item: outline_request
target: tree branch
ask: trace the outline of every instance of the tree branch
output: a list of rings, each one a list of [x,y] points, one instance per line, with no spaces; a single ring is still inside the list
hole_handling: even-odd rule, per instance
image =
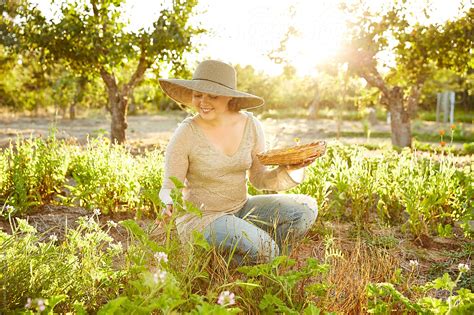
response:
[[[127,84],[124,85],[123,89],[123,93],[124,95],[128,95],[143,78],[145,71],[149,68],[150,64],[150,62],[146,59],[145,54],[143,51],[140,57],[139,62],[135,71],[130,79]]]

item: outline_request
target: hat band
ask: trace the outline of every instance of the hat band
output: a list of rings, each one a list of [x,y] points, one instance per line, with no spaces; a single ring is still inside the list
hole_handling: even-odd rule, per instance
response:
[[[235,90],[235,88],[228,86],[219,82],[214,81],[212,80],[200,78],[194,78],[191,80],[196,81],[194,80],[198,81],[196,80],[202,80],[218,84],[225,87],[230,89]]]

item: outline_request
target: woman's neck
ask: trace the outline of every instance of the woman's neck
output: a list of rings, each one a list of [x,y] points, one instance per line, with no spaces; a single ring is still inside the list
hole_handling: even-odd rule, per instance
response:
[[[218,127],[227,126],[232,122],[235,121],[239,114],[238,112],[231,112],[229,111],[211,120],[208,120],[204,119],[199,115],[198,114],[198,119],[200,124],[205,126],[206,127],[214,128]]]

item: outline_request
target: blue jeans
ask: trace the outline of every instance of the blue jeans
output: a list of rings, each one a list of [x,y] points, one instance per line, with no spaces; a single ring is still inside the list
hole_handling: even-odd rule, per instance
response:
[[[252,264],[270,261],[280,254],[288,255],[291,250],[291,243],[304,236],[316,219],[318,213],[316,200],[306,195],[275,194],[277,195],[264,195],[250,196],[247,202],[237,213],[220,217],[207,226],[203,232],[204,236],[209,243],[228,255],[239,265],[246,263]]]

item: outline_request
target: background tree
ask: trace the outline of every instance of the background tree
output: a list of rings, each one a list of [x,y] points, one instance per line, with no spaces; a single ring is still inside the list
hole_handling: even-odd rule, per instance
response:
[[[356,5],[342,7],[351,17],[349,24],[349,40],[341,57],[341,62],[348,62],[349,70],[367,81],[368,86],[377,88],[381,93],[381,103],[386,106],[391,115],[392,144],[400,147],[411,146],[411,118],[419,101],[422,87],[436,68],[449,68],[462,73],[467,72],[472,65],[472,53],[474,37],[472,33],[473,23],[473,9],[468,10],[465,15],[454,21],[449,21],[444,24],[423,25],[417,22],[411,24],[406,1],[395,1],[386,12],[375,12],[360,0]],[[390,51],[395,57],[395,66],[385,65],[386,73],[382,72],[380,53]],[[429,13],[425,12],[427,18]]]
[[[124,0],[76,0],[61,3],[59,12],[52,19],[46,19],[40,10],[29,2],[13,2],[6,6],[4,12],[10,16],[16,16],[15,22],[11,19],[3,19],[0,30],[8,28],[8,34],[2,32],[2,43],[19,51],[38,51],[41,55],[41,62],[52,64],[63,62],[81,78],[92,74],[99,75],[103,81],[107,90],[108,98],[107,108],[111,115],[111,142],[123,143],[126,139],[127,123],[126,119],[128,106],[134,89],[143,79],[145,71],[153,66],[158,72],[162,63],[172,63],[174,73],[184,70],[184,54],[192,50],[191,42],[192,36],[203,31],[187,23],[198,0],[173,0],[167,7],[163,5],[159,16],[152,28],[133,31],[127,29],[122,15],[121,6]],[[81,79],[77,88],[81,87]]]

